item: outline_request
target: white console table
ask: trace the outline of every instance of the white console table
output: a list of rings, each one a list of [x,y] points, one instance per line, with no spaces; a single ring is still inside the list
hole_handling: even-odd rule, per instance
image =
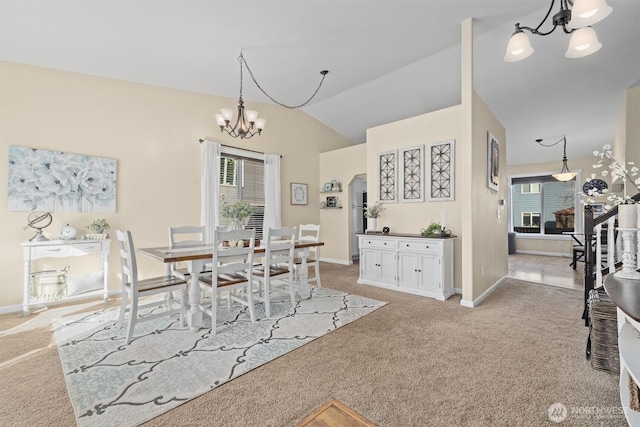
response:
[[[629,376],[636,384],[640,384],[640,281],[636,279],[619,278],[612,274],[608,274],[603,285],[610,298],[617,306],[618,336],[618,342],[620,369],[619,387],[620,391],[620,400],[629,426],[634,427],[640,426],[640,412],[631,408],[629,388]]]
[[[23,315],[28,316],[30,312],[30,308],[36,306],[43,306],[55,303],[67,302],[97,296],[102,296],[105,302],[108,300],[108,261],[111,239],[102,239],[100,240],[66,240],[32,241],[22,243],[24,267],[23,296]],[[45,300],[33,299],[30,294],[31,276],[31,264],[33,260],[44,258],[53,258],[70,257],[90,255],[91,254],[102,254],[103,288],[99,290],[87,292],[79,295],[68,296],[55,300]]]
[[[445,300],[455,293],[453,282],[453,248],[454,238],[426,238],[418,235],[392,234],[359,234],[360,262],[360,275],[357,283],[372,285],[395,290],[434,298],[440,300]]]

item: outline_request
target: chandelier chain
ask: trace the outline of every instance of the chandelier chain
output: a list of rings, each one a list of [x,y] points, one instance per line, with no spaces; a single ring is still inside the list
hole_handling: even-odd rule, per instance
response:
[[[315,96],[318,92],[321,87],[328,72],[327,70],[321,70],[322,78],[318,86],[314,92],[307,101],[301,104],[297,105],[288,105],[280,102],[275,99],[265,91],[257,81],[253,74],[242,53],[241,52],[239,59],[241,63],[241,94],[242,92],[242,64],[244,64],[248,71],[253,81],[259,90],[273,102],[278,105],[287,108],[291,109],[295,109],[303,107],[307,105]]]
[[[564,140],[566,141],[565,136],[563,136],[563,137],[554,143],[548,144],[543,144],[542,141],[544,140],[540,139],[537,139],[536,142],[540,145],[546,147],[551,147],[556,145]]]

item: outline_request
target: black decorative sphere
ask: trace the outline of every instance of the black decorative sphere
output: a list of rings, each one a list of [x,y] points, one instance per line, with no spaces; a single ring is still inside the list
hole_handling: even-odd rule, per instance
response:
[[[383,234],[388,234],[390,232],[390,228],[388,227],[383,227],[382,230]]]

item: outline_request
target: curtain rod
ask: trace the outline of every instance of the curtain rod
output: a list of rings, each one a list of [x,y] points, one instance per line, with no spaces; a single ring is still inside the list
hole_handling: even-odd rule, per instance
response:
[[[264,155],[266,153],[254,150],[252,150],[244,148],[235,147],[223,144],[219,144],[224,147],[230,148],[247,151],[255,153]],[[200,144],[204,142],[204,140],[203,139],[199,139],[199,142]],[[281,158],[284,156],[280,155],[280,159]]]

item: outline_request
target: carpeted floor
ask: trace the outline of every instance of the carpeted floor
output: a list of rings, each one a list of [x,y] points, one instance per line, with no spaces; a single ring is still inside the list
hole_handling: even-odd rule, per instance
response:
[[[550,405],[562,403],[569,413],[562,426],[623,426],[627,424],[619,411],[617,375],[594,370],[584,358],[584,348],[588,332],[580,318],[582,311],[582,292],[509,279],[478,307],[473,309],[461,307],[459,295],[444,302],[356,284],[358,266],[339,266],[322,263],[321,268],[323,283],[331,283],[333,289],[389,302],[385,307],[231,381],[144,424],[151,426],[293,426],[331,398],[335,398],[380,426],[533,426],[558,425],[548,420]],[[0,425],[25,426],[39,425],[66,426],[74,424],[74,419],[50,327],[36,327],[28,331],[0,337]],[[0,332],[24,322],[20,313],[0,316]]]

